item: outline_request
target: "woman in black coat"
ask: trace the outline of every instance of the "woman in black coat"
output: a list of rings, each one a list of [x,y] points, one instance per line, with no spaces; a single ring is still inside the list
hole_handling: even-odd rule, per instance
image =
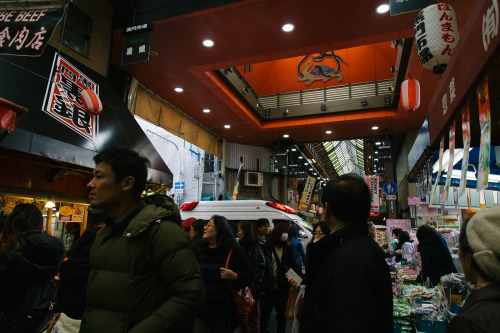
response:
[[[16,333],[35,332],[45,317],[49,309],[50,302],[55,299],[55,277],[58,273],[64,250],[63,244],[56,238],[42,233],[43,222],[42,213],[36,206],[29,204],[18,204],[5,221],[0,242],[0,333]]]
[[[289,294],[290,285],[285,275],[289,268],[293,269],[298,274],[300,274],[300,269],[297,265],[293,255],[290,242],[288,240],[288,224],[284,223],[276,223],[266,244],[272,257],[273,269],[275,273],[275,284],[273,290],[265,295],[261,301],[261,332],[266,333],[268,332],[269,319],[273,308],[276,308],[277,320],[277,333],[284,333],[286,326],[286,319],[285,314],[287,302]]]
[[[439,283],[441,277],[447,274],[457,272],[452,259],[451,254],[447,246],[445,246],[442,239],[430,225],[422,225],[417,230],[416,235],[419,242],[418,249],[421,258],[422,266],[421,274],[424,281],[428,278],[434,287]]]
[[[253,279],[253,270],[250,262],[244,250],[237,244],[235,236],[226,218],[222,216],[214,215],[206,225],[202,243],[195,249],[205,287],[205,304],[195,320],[193,329],[193,333],[210,332],[217,332],[224,333],[233,332],[238,325],[238,318],[234,298],[229,288],[239,289],[249,285]]]

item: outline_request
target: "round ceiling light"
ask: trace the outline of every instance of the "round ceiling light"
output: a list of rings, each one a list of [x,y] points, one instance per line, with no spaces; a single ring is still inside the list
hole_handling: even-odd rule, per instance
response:
[[[206,47],[210,47],[214,46],[214,42],[212,40],[208,39],[204,40],[203,40],[202,44]]]
[[[288,138],[289,136],[289,134],[284,134],[283,136],[284,138]]]
[[[328,130],[324,133],[329,134],[333,133],[332,132],[331,130]]]
[[[376,12],[380,14],[383,14],[389,11],[390,7],[388,4],[383,4],[379,5],[376,9]]]
[[[231,126],[227,124],[223,126],[225,127],[223,128],[229,129]]]
[[[282,27],[282,30],[285,32],[290,32],[294,30],[295,26],[293,24],[289,23],[285,23]]]
[[[377,130],[380,128],[378,126],[374,126],[373,125],[372,130]]]
[[[179,93],[184,91],[183,88],[179,87],[177,87],[174,89],[176,92],[180,92]]]
[[[378,141],[374,143],[377,145],[381,145],[381,143],[382,142]]]
[[[207,108],[202,110],[204,111],[202,112],[206,113],[210,113],[211,111],[211,110]]]

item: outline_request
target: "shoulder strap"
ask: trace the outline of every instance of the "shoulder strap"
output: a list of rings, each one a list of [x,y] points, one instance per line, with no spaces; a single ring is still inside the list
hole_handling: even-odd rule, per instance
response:
[[[230,257],[232,253],[233,249],[232,248],[229,252],[226,262],[225,268],[227,269]]]

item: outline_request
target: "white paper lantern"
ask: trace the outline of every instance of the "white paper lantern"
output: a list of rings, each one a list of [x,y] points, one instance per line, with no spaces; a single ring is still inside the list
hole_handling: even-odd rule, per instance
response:
[[[419,59],[425,69],[432,70],[436,74],[443,73],[455,48],[458,41],[458,26],[454,9],[448,4],[442,3],[438,3],[427,7],[420,12],[415,20],[414,27],[416,48]]]

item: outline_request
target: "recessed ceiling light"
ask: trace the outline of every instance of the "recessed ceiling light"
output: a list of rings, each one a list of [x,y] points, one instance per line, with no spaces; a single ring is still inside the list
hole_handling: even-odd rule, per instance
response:
[[[295,152],[296,150],[296,148],[292,148],[291,151]]]
[[[180,92],[179,93],[184,91],[183,88],[179,87],[177,87],[174,89],[176,92]]]
[[[317,175],[317,173],[315,172],[312,174]]]
[[[203,112],[206,113],[210,113],[211,111],[212,110],[205,108],[207,109],[203,109]]]
[[[329,134],[333,133],[332,132],[331,130],[328,130],[324,133]]]
[[[225,128],[228,129],[232,126],[229,125],[228,124],[224,125]]]
[[[389,11],[390,7],[388,4],[383,4],[379,5],[376,9],[376,12],[380,14],[383,14]]]
[[[378,151],[375,151],[375,154],[378,154]]]
[[[367,157],[371,159],[373,157],[370,155]]]
[[[210,47],[214,46],[214,42],[212,40],[208,39],[205,40],[201,43],[206,47]]]
[[[372,130],[377,130],[380,128],[378,126],[374,126],[373,125]]]
[[[382,142],[378,141],[374,143],[377,145],[381,145],[381,143]]]
[[[305,161],[304,165],[308,165],[310,163],[306,162]]]
[[[310,171],[313,171],[313,168],[309,168]]]
[[[284,134],[283,136],[284,138],[288,138],[289,136],[289,134]]]
[[[286,32],[290,32],[294,30],[294,28],[295,28],[293,24],[289,23],[285,23],[282,27],[282,30]]]
[[[302,159],[303,159],[303,156],[300,156],[297,158]]]

